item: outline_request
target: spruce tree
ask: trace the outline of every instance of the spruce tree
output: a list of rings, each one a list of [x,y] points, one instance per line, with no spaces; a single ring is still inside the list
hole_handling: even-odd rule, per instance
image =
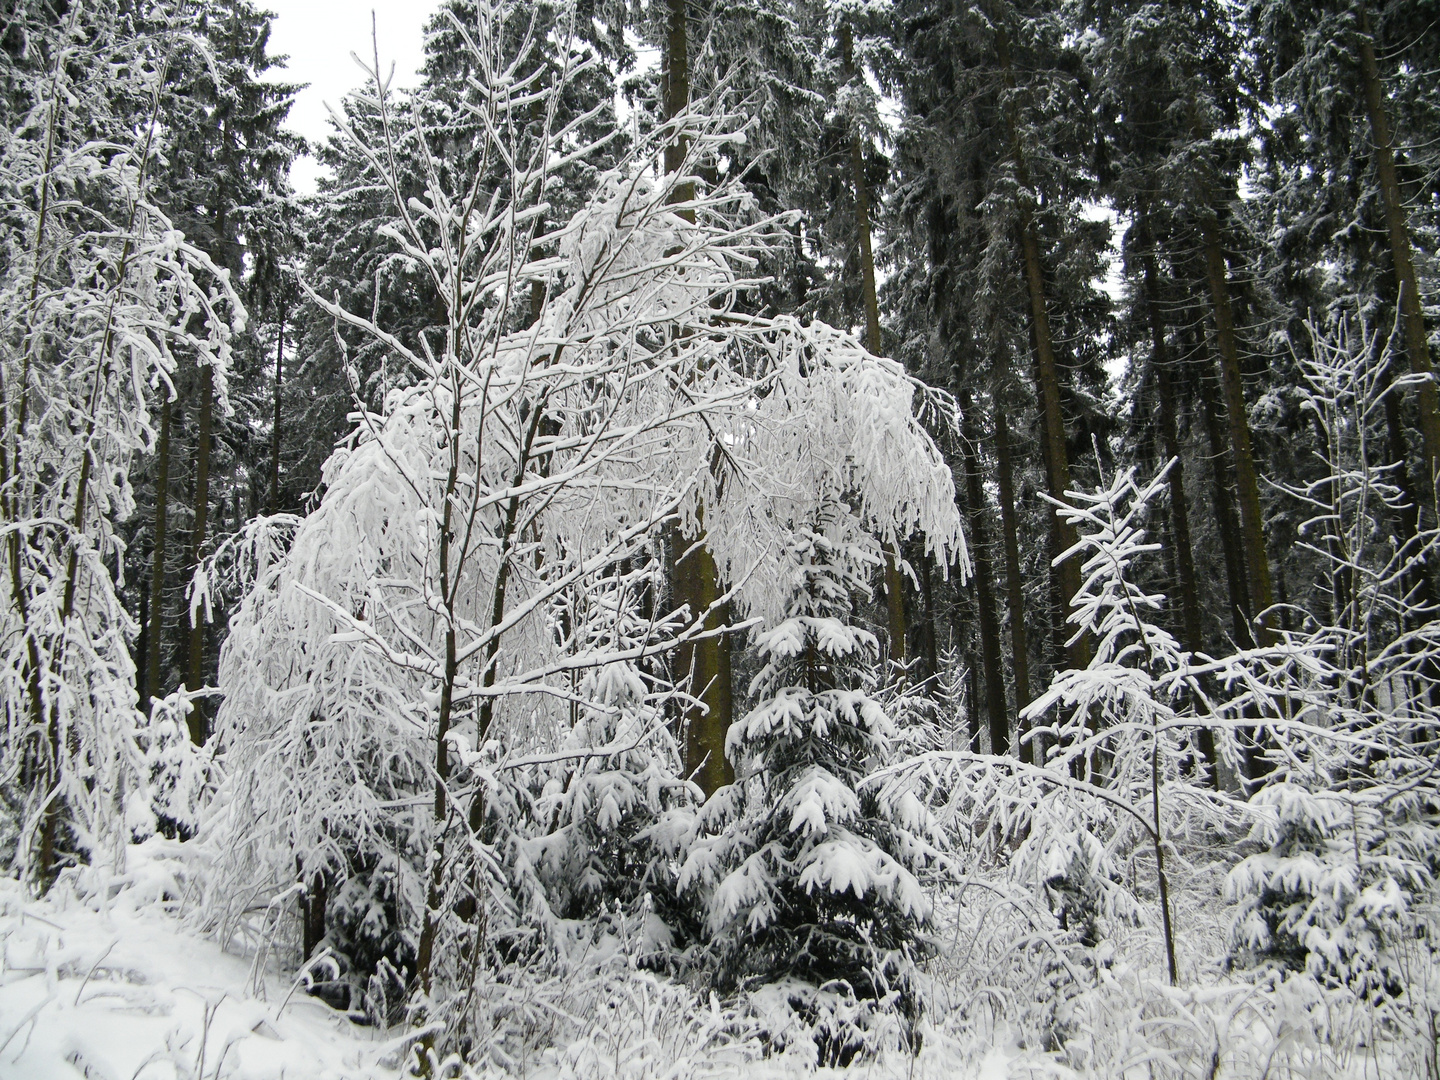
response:
[[[987,614],[958,622],[957,634],[984,628],[978,651],[995,682],[995,637],[1007,616],[1016,706],[1030,699],[1032,659],[1059,663],[1065,651],[1064,605],[1079,586],[1072,567],[1050,561],[1071,545],[1063,523],[1036,512],[1027,495],[1041,489],[1059,498],[1071,484],[1071,467],[1109,427],[1104,408],[1108,301],[1096,288],[1108,227],[1081,212],[1098,191],[1088,162],[1094,135],[1076,41],[1057,12],[1031,5],[947,5],[916,2],[896,5],[894,58],[883,70],[886,85],[905,106],[894,158],[893,195],[885,211],[892,271],[884,293],[906,363],[933,384],[968,394],[978,445],[974,465],[993,481],[1001,505],[990,571],[1004,571],[1004,610],[994,589],[977,599]],[[990,484],[982,481],[971,514],[989,514]],[[986,686],[982,696],[992,713],[1005,698]],[[1008,729],[1008,718],[991,718],[995,733]],[[1027,616],[1047,633],[1027,634]],[[956,469],[969,471],[956,446]]]
[[[928,951],[923,938],[931,907],[919,877],[938,854],[930,816],[916,800],[887,804],[860,781],[887,758],[896,735],[895,722],[874,695],[878,643],[874,635],[853,623],[854,598],[867,592],[866,579],[880,559],[876,544],[859,529],[855,517],[838,501],[795,534],[789,550],[794,579],[785,619],[758,636],[756,646],[765,665],[751,685],[757,705],[731,727],[725,746],[739,779],[713,795],[698,814],[698,833],[681,871],[680,887],[700,894],[715,958],[717,984],[726,990],[777,982],[811,1021],[817,1019],[816,990],[829,989],[864,1000],[895,1004],[912,1017],[918,1005],[914,963]]]

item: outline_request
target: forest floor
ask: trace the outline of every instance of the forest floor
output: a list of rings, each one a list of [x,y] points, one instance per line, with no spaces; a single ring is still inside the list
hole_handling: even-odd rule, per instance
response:
[[[106,905],[76,903],[73,898],[29,901],[14,881],[0,879],[0,1041],[0,1077],[32,1080],[209,1080],[213,1077],[259,1080],[395,1077],[399,1070],[382,1064],[389,1050],[374,1030],[357,1027],[317,999],[297,992],[271,971],[256,981],[250,959],[224,953],[217,943],[194,935],[156,904],[135,904],[136,894],[122,890]]]
[[[301,989],[272,962],[260,972],[254,956],[235,955],[183,924],[159,899],[167,884],[162,860],[155,865],[133,848],[125,878],[97,889],[91,881],[81,895],[61,885],[42,901],[29,898],[20,883],[0,876],[0,1080],[399,1080],[409,1039],[405,1034],[357,1024]],[[643,1030],[666,1020],[658,1016],[640,1027],[620,1025],[607,1044],[551,1048],[514,1072],[531,1080],[601,1077],[626,1080],[745,1076],[746,1080],[769,1080],[830,1074],[799,1059],[757,1058],[754,1047],[706,1037],[706,1026],[677,1021],[668,1032]],[[1005,1080],[1015,1052],[997,1048],[961,1054],[956,1046],[936,1044],[916,1057],[898,1054],[834,1073],[870,1078]]]
[[[1006,915],[1019,909],[1013,897],[988,904],[973,893],[947,905],[952,948],[930,965],[937,1006],[919,1054],[883,1053],[844,1069],[818,1068],[802,1054],[763,1057],[755,1037],[736,1037],[736,1020],[673,983],[639,971],[596,982],[594,994],[557,998],[544,1006],[565,1015],[569,1036],[538,1042],[504,1070],[454,1069],[465,1080],[518,1076],[531,1080],[676,1080],[730,1077],[765,1080],[844,1075],[855,1080],[1038,1080],[1043,1077],[1304,1077],[1308,1080],[1427,1076],[1434,1055],[1367,1010],[1339,1009],[1309,982],[1296,978],[1267,988],[1234,980],[1198,958],[1212,952],[1226,912],[1209,886],[1190,881],[1179,914],[1190,930],[1180,938],[1186,988],[1170,988],[1161,976],[1155,932],[1139,926],[1101,947],[1113,957],[1090,988],[1063,997],[1058,1013],[1070,1042],[1063,1056],[1036,1045],[1034,1017],[1054,993],[1056,965],[1018,961],[1025,950]],[[302,989],[274,960],[228,951],[172,914],[176,878],[160,841],[131,850],[124,878],[61,884],[45,900],[30,899],[17,882],[0,876],[0,1080],[400,1080],[410,1035],[354,1023]]]

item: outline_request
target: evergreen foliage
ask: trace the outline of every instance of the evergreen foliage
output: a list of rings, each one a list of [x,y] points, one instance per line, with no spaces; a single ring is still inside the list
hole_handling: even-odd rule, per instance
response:
[[[785,617],[756,637],[763,667],[751,685],[757,705],[730,729],[725,748],[736,768],[737,783],[715,793],[698,813],[679,885],[702,896],[717,985],[726,990],[797,979],[798,1006],[816,1008],[803,994],[829,990],[917,1014],[916,963],[930,951],[923,935],[932,911],[921,878],[940,859],[942,842],[924,806],[912,797],[888,804],[861,781],[890,758],[896,735],[894,722],[875,696],[876,637],[852,623],[852,594],[862,591],[879,555],[841,503],[798,530],[788,547],[792,570]],[[855,1049],[842,1043],[828,1047],[831,1056],[848,1057]]]

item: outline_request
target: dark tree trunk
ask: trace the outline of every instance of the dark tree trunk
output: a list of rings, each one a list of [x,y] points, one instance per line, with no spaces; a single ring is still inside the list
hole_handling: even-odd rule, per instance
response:
[[[168,398],[162,403],[157,451],[156,497],[149,606],[150,625],[148,631],[146,666],[146,688],[150,696],[158,698],[165,696],[161,680],[161,658],[164,633],[164,612],[165,556],[167,533],[170,446],[171,438],[172,402]]]
[[[1018,203],[1019,235],[1023,259],[1023,273],[1031,308],[1031,324],[1043,435],[1046,447],[1047,481],[1051,497],[1063,501],[1071,482],[1061,395],[1059,369],[1048,314],[1040,247],[1029,201],[1030,178],[1013,104],[1007,113],[1012,158],[1022,192]],[[1051,571],[1066,606],[1081,586],[1079,560],[1069,558]],[[1015,81],[1007,31],[997,21],[995,32],[996,51],[1007,89],[1014,92]],[[1051,514],[1052,543],[1057,555],[1071,548],[1077,539],[1075,530],[1057,515]],[[1087,666],[1090,658],[1089,642],[1081,635],[1068,649],[1069,664],[1077,669]]]
[[[209,365],[197,365],[200,397],[198,413],[198,433],[194,496],[194,522],[187,568],[193,573],[198,567],[205,545],[208,516],[211,431],[213,408],[213,379]],[[187,688],[193,691],[203,686],[204,642],[205,625],[201,613],[196,611],[189,636]],[[207,732],[207,718],[201,704],[196,701],[187,718],[191,740],[198,745],[204,742]]]
[[[1212,482],[1212,498],[1225,566],[1232,629],[1237,642],[1243,646],[1254,642],[1246,612],[1248,605],[1248,591],[1242,546],[1230,478],[1231,460],[1223,422],[1213,366],[1205,352],[1202,339],[1198,335],[1192,346],[1201,395],[1202,411],[1210,454]]]
[[[725,756],[724,748],[733,710],[730,656],[727,637],[718,635],[682,646],[678,652],[681,674],[689,673],[692,694],[702,705],[687,712],[686,768],[707,795],[734,781],[733,766]],[[692,618],[696,618],[714,603],[720,594],[717,570],[712,556],[702,540],[691,545],[676,561],[676,587],[690,604]],[[706,619],[706,631],[717,631],[727,623],[723,610],[716,610]]]
[[[934,589],[932,570],[929,559],[922,558],[918,560],[923,606],[923,615],[919,639],[917,643],[919,655],[925,666],[924,677],[931,680],[939,671],[935,614]]]
[[[1406,351],[1412,374],[1417,377],[1416,395],[1427,470],[1424,493],[1427,505],[1435,506],[1435,479],[1440,473],[1440,402],[1434,382],[1422,302],[1414,262],[1405,206],[1396,170],[1393,140],[1385,103],[1385,90],[1380,77],[1367,7],[1362,1],[1359,48],[1366,106],[1374,144],[1376,166],[1385,212],[1393,267],[1397,284]]]
[[[866,347],[872,354],[879,355],[882,347],[879,319],[875,267],[872,245],[868,183],[866,178],[862,138],[856,130],[850,137],[852,183],[854,188],[856,223],[859,246]],[[904,578],[899,566],[899,552],[887,543],[885,551],[884,588],[887,615],[888,655],[891,662],[903,666],[908,658]],[[847,82],[856,77],[850,26],[842,22],[839,31],[843,76]]]
[[[1194,563],[1183,465],[1171,377],[1171,362],[1165,336],[1165,326],[1158,307],[1156,275],[1153,256],[1147,254],[1145,260],[1145,299],[1151,331],[1161,439],[1165,454],[1171,461],[1168,477],[1175,572],[1179,587],[1182,622],[1182,638],[1185,648],[1193,653],[1199,653],[1204,642],[1198,592],[1198,581]],[[1214,733],[1208,726],[1196,730],[1196,745],[1212,783],[1218,783],[1218,764]]]
[[[998,755],[1009,753],[1009,724],[1000,654],[1000,635],[992,583],[989,536],[986,521],[987,509],[978,459],[975,450],[977,436],[969,392],[962,389],[960,393],[962,412],[962,450],[965,473],[965,509],[971,528],[974,575],[985,689],[985,699],[991,752]]]
[[[280,467],[282,415],[283,352],[286,318],[285,304],[281,301],[278,305],[279,309],[274,375],[274,390],[269,493],[267,512],[273,514],[278,512],[280,505]]]
[[[1259,490],[1258,476],[1253,453],[1228,280],[1228,269],[1220,238],[1218,224],[1210,214],[1202,216],[1201,229],[1220,363],[1221,383],[1232,461],[1235,469],[1237,501],[1247,580],[1249,588],[1246,616],[1253,620],[1274,603]],[[1273,639],[1273,632],[1266,621],[1256,625],[1256,634],[1262,643]]]
[[[302,897],[302,951],[304,960],[308,960],[315,955],[326,933],[325,927],[328,892],[326,877],[323,872],[317,872],[311,878]]]
[[[1023,739],[1030,728],[1029,722],[1018,717],[1031,700],[1028,645],[1025,623],[1024,587],[1020,561],[1011,445],[1005,409],[997,394],[994,406],[999,490],[1004,544],[1008,612],[1010,623],[1011,653],[1019,736]],[[1043,760],[1043,753],[1038,753],[1032,741],[1021,743],[1020,754],[1022,760],[1028,762]]]
[[[1168,477],[1171,500],[1171,523],[1174,536],[1174,550],[1182,619],[1181,623],[1185,647],[1194,652],[1200,652],[1203,644],[1202,620],[1189,523],[1184,461],[1179,441],[1176,408],[1172,383],[1172,364],[1165,337],[1165,327],[1158,307],[1153,259],[1147,257],[1145,267],[1146,306],[1151,330],[1161,441],[1166,457],[1173,460]]]
[[[724,743],[733,715],[729,642],[722,634],[682,645],[676,656],[680,675],[690,675],[691,693],[699,703],[685,711],[684,722],[687,771],[691,771],[707,796],[734,780],[733,768],[724,753]],[[706,545],[703,530],[697,538],[686,539],[673,527],[668,533],[674,561],[672,592],[676,607],[688,603],[692,618],[698,618],[722,595],[716,564]],[[688,27],[685,0],[668,0],[667,32],[663,74],[663,101],[667,120],[675,117],[689,105]],[[666,172],[674,173],[683,167],[688,143],[679,136],[665,148]],[[728,622],[724,610],[716,610],[705,621],[705,630],[717,630]],[[692,185],[685,184],[676,189],[675,200],[682,202],[694,197]]]

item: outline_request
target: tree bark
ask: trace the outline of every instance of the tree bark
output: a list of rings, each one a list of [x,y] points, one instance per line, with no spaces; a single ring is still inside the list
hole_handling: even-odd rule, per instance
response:
[[[677,651],[678,672],[689,674],[691,691],[698,704],[685,710],[683,719],[687,765],[707,797],[734,779],[733,768],[724,753],[725,738],[733,717],[729,644],[725,635],[720,634],[686,644]],[[715,562],[705,543],[704,531],[689,541],[674,527],[668,530],[674,565],[671,588],[676,606],[688,604],[693,619],[702,615],[722,594]],[[666,118],[671,120],[689,105],[688,25],[685,0],[668,0],[667,32],[663,76],[663,99]],[[688,140],[678,135],[665,149],[665,169],[671,174],[683,168]],[[717,630],[728,622],[723,612],[717,609],[706,618],[705,630]],[[674,197],[678,203],[693,199],[693,186],[687,183],[677,186]]]
[[[970,394],[962,389],[960,395],[962,414],[962,453],[965,472],[966,512],[970,522],[982,660],[985,685],[985,697],[991,753],[1001,755],[1009,753],[1009,719],[1001,664],[998,620],[993,593],[988,531],[985,519],[987,510],[979,464],[975,449],[977,437]]]
[[[688,643],[679,650],[680,671],[689,673],[692,694],[701,704],[687,711],[686,768],[707,795],[734,781],[734,769],[725,754],[725,741],[733,711],[730,656],[727,637],[717,634],[713,637]],[[691,607],[691,617],[696,618],[713,604],[720,594],[717,570],[712,556],[702,539],[693,543],[676,561],[677,581]],[[727,621],[722,611],[717,609],[705,621],[705,631],[718,631]]]
[[[312,875],[301,898],[302,914],[302,954],[304,959],[308,960],[315,955],[326,932],[326,916],[328,893],[328,886],[325,871],[318,871]]]
[[[1168,476],[1176,569],[1179,587],[1184,646],[1193,652],[1200,652],[1203,643],[1202,620],[1198,596],[1198,581],[1194,563],[1184,476],[1184,463],[1179,441],[1171,373],[1172,365],[1165,337],[1165,329],[1156,298],[1156,276],[1153,258],[1147,256],[1145,262],[1145,298],[1152,339],[1152,356],[1156,382],[1159,428],[1165,456],[1173,461]]]
[[[923,674],[925,679],[932,679],[939,671],[935,617],[935,609],[932,570],[928,559],[920,559],[919,570],[923,608],[917,651],[925,666]]]
[[[667,0],[668,11],[666,43],[662,79],[663,103],[666,120],[670,120],[688,107],[690,90],[688,58],[688,34],[686,0]],[[678,135],[666,148],[664,158],[666,173],[676,173],[683,165],[688,147],[688,139]],[[683,201],[692,196],[677,192],[677,201]]]
[[[270,490],[267,512],[272,515],[278,512],[280,505],[280,462],[282,417],[283,349],[286,324],[286,312],[283,299],[278,302],[279,312],[274,373],[274,391],[270,471]]]
[[[1428,475],[1423,486],[1428,505],[1435,506],[1435,481],[1440,472],[1440,403],[1435,386],[1421,298],[1409,234],[1407,217],[1396,171],[1393,140],[1385,104],[1385,90],[1380,78],[1367,6],[1361,2],[1359,47],[1366,108],[1374,142],[1376,165],[1384,207],[1410,370],[1417,377],[1416,396]]]
[[[1071,483],[1058,367],[1048,315],[1040,247],[1028,198],[1030,180],[1013,99],[1015,80],[1007,32],[998,21],[994,32],[997,54],[1012,101],[1006,111],[1013,161],[1022,193],[1017,207],[1024,276],[1031,309],[1031,323],[1044,438],[1046,443],[1047,479],[1051,497],[1063,501]],[[1072,557],[1051,570],[1065,606],[1080,590],[1080,564]],[[1056,555],[1071,548],[1078,539],[1074,529],[1053,512],[1050,517]],[[1090,660],[1089,641],[1082,635],[1067,649],[1070,666],[1083,669]]]
[[[854,189],[856,226],[859,246],[866,348],[873,354],[880,355],[882,346],[878,310],[878,300],[870,218],[870,200],[864,164],[863,142],[859,131],[852,131],[850,141],[852,181]],[[908,659],[904,578],[899,566],[899,554],[895,546],[887,544],[885,551],[885,595],[889,641],[888,656],[890,661],[903,667]],[[843,77],[847,82],[858,77],[853,57],[853,42],[849,25],[842,22],[839,33]]]
[[[198,431],[194,499],[194,525],[191,538],[188,567],[192,573],[198,568],[205,544],[208,515],[211,432],[213,409],[213,376],[209,365],[197,365],[200,396],[198,415]],[[205,625],[201,614],[198,610],[194,615],[189,637],[187,688],[193,691],[203,685],[204,639]],[[202,745],[206,736],[207,720],[202,707],[196,702],[188,715],[187,721],[192,742]]]
[[[1217,391],[1217,377],[1205,351],[1202,336],[1193,343],[1203,415],[1210,454],[1212,497],[1225,565],[1232,628],[1237,642],[1243,646],[1253,643],[1253,633],[1246,615],[1249,594],[1242,546],[1231,484],[1231,457],[1221,416],[1222,410]]]
[[[1168,478],[1176,576],[1178,580],[1181,605],[1183,642],[1186,649],[1193,653],[1200,653],[1203,643],[1202,622],[1188,516],[1187,494],[1184,481],[1184,461],[1179,442],[1171,377],[1171,363],[1165,337],[1165,327],[1158,307],[1156,275],[1153,255],[1146,253],[1144,269],[1145,299],[1152,337],[1152,357],[1156,380],[1160,433],[1165,455],[1172,461]],[[1217,754],[1213,730],[1202,726],[1196,730],[1196,744],[1212,783],[1218,783]]]
[[[1228,269],[1220,238],[1218,223],[1210,212],[1201,216],[1201,231],[1219,355],[1224,406],[1236,479],[1236,491],[1247,579],[1249,587],[1246,615],[1251,620],[1259,620],[1254,633],[1262,645],[1274,640],[1273,630],[1262,613],[1274,603],[1257,472],[1254,459],[1228,281]]]
[[[1013,474],[1013,466],[1007,419],[997,392],[994,406],[999,488],[1005,559],[1007,594],[1016,713],[1021,739],[1029,731],[1030,723],[1018,717],[1031,700],[1028,647],[1025,623],[1024,588],[1019,555],[1018,531]],[[1020,747],[1020,758],[1028,764],[1043,758],[1031,741],[1023,741]]]
[[[171,437],[172,402],[168,397],[162,404],[157,449],[156,497],[149,606],[150,624],[148,634],[146,662],[146,687],[150,696],[158,698],[164,694],[160,673],[163,633],[165,558],[167,527],[170,449]]]

